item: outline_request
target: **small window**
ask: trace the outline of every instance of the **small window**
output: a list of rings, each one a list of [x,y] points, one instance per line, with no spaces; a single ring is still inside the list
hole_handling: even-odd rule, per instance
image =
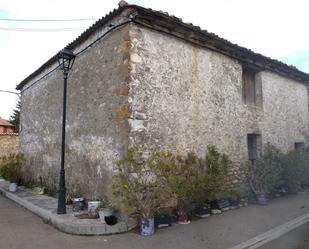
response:
[[[242,80],[243,100],[245,104],[250,104],[255,105],[256,103],[256,89],[255,76],[256,72],[254,70],[246,68],[243,68]]]
[[[260,135],[256,134],[247,134],[247,138],[248,154],[248,159],[254,164],[258,158],[261,145],[260,144],[261,142],[259,138],[260,138]]]
[[[296,142],[294,146],[295,146],[295,150],[296,150],[300,151],[305,149],[305,145],[304,142]]]

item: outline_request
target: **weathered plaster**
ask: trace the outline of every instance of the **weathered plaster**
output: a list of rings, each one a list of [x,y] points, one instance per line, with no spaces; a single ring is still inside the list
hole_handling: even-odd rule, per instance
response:
[[[127,25],[110,34],[77,57],[74,65],[69,75],[68,86],[65,170],[66,168],[66,184],[69,193],[80,194],[89,198],[97,198],[112,194],[110,190],[114,163],[126,149],[128,145],[128,133],[129,129],[127,118],[130,113],[130,109],[128,105],[128,83],[130,38],[129,33],[129,26]],[[23,92],[22,96],[21,141],[21,150],[26,155],[25,177],[37,183],[47,184],[49,188],[57,188],[60,165],[60,150],[61,136],[63,78],[61,70],[56,70],[31,88]]]
[[[305,142],[308,146],[308,137],[309,133],[308,126],[308,98],[307,87],[294,81],[269,72],[262,72],[263,92],[264,117],[261,125],[263,133],[263,137],[265,137],[265,143],[268,142],[285,151],[294,149],[294,142]]]
[[[247,142],[247,134],[252,133],[260,134],[264,144],[269,142],[281,149],[292,149],[296,141],[304,141],[305,135],[308,130],[308,99],[306,86],[295,81],[286,79],[273,73],[261,72],[256,74],[256,105],[247,105],[242,102],[242,65],[237,61],[212,51],[198,47],[168,35],[144,28],[133,26],[132,31],[133,51],[132,58],[140,58],[132,61],[132,85],[130,93],[132,104],[132,120],[135,113],[142,113],[146,117],[138,123],[139,128],[130,133],[130,146],[143,145],[146,149],[156,147],[182,153],[193,150],[201,156],[205,156],[207,145],[215,145],[222,152],[227,153],[233,163],[230,172],[233,184],[237,184],[242,177],[241,166],[248,159]]]
[[[269,72],[259,72],[256,76],[257,105],[244,104],[242,96],[242,65],[237,61],[219,53],[202,48],[165,34],[131,24],[114,31],[77,57],[76,61],[69,78],[67,116],[66,162],[67,186],[69,192],[83,195],[90,198],[107,196],[111,194],[110,190],[113,173],[113,166],[129,146],[141,146],[146,149],[159,148],[180,153],[194,151],[204,157],[208,145],[214,145],[222,152],[228,154],[232,162],[230,172],[232,184],[239,185],[244,178],[241,166],[248,158],[247,143],[247,134],[252,133],[260,134],[263,144],[269,142],[284,150],[292,149],[295,142],[307,142],[308,122],[308,98],[307,89],[304,85]],[[26,157],[25,175],[34,181],[43,183],[53,187],[57,186],[60,164],[60,154],[62,91],[62,73],[57,70],[22,93],[21,140],[21,149]]]

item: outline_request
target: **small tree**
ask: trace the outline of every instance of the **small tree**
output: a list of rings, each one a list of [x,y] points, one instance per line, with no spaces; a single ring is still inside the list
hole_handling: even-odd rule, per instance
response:
[[[165,180],[167,188],[171,195],[177,202],[177,209],[185,211],[190,211],[192,203],[196,201],[198,196],[200,197],[201,191],[199,191],[201,186],[201,181],[199,173],[201,170],[201,165],[199,160],[197,156],[193,152],[189,152],[186,156],[175,156],[171,162],[171,163],[165,165],[163,173],[163,179]]]
[[[13,129],[15,133],[18,133],[19,131],[20,117],[21,101],[19,97],[17,104],[16,103],[16,107],[13,111],[13,113],[10,117],[10,123],[14,126]]]
[[[224,197],[224,193],[226,186],[228,174],[228,166],[230,162],[228,156],[224,154],[219,153],[216,148],[215,146],[208,146],[207,149],[208,149],[206,157],[207,172],[205,178],[206,176],[205,183],[206,195],[209,201],[210,200],[215,200]]]
[[[267,144],[264,150],[263,157],[257,160],[255,164],[248,163],[248,179],[251,189],[256,195],[261,194],[268,194],[274,191],[279,188],[282,184],[281,171],[281,163],[282,153],[277,149],[273,146]]]
[[[5,156],[0,158],[0,176],[7,180],[11,182],[16,182],[20,180],[21,176],[21,168],[23,160],[23,156],[20,154],[10,154],[12,155]]]
[[[117,167],[116,169],[117,173],[115,182],[113,186],[113,194],[121,198],[125,207],[130,214],[143,219],[147,219],[152,217],[162,208],[164,208],[169,199],[169,193],[165,186],[164,181],[161,177],[161,169],[162,165],[168,163],[173,156],[169,153],[154,151],[147,157],[143,155],[142,151],[137,148],[131,148],[123,158],[117,162]]]
[[[291,193],[295,193],[299,191],[301,189],[302,185],[304,185],[306,177],[306,172],[308,169],[308,154],[304,151],[298,151],[292,150],[294,151],[290,151],[287,153],[282,155],[280,163],[281,163],[281,172],[282,186],[287,192]]]

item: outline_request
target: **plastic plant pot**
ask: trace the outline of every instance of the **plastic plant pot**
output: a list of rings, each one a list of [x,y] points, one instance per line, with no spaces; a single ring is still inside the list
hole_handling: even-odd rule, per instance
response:
[[[154,222],[154,218],[141,218],[140,223],[140,232],[142,236],[150,236],[154,234],[155,230]]]
[[[169,215],[157,215],[154,220],[155,222],[155,227],[158,228],[163,228],[168,227],[172,225],[172,217]]]
[[[257,204],[262,205],[267,205],[268,202],[265,194],[257,194],[256,196],[256,200]]]
[[[114,210],[112,209],[106,208],[108,209],[105,209],[103,210],[104,214],[105,217],[109,217],[113,215],[114,215]]]
[[[84,209],[85,204],[84,203],[84,198],[80,197],[82,198],[74,198],[70,199],[72,200],[72,208],[73,212],[78,212]]]
[[[91,218],[98,218],[98,212],[97,212],[99,205],[100,207],[101,202],[102,201],[89,201],[88,204],[88,216]]]
[[[209,207],[199,207],[194,210],[194,215],[201,218],[205,218],[210,216],[211,214],[211,208]]]
[[[11,182],[9,186],[9,192],[13,192],[13,193],[17,191],[17,183],[15,182]]]

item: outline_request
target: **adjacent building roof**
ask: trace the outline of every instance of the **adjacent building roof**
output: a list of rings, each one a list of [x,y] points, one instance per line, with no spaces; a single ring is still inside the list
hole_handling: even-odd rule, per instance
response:
[[[299,81],[306,84],[309,84],[309,74],[303,72],[297,69],[297,68],[254,52],[248,49],[232,43],[216,35],[191,24],[185,23],[179,18],[172,16],[165,12],[148,9],[135,5],[130,5],[123,1],[119,2],[119,8],[114,10],[104,17],[100,19],[79,36],[79,37],[65,47],[67,48],[72,49],[86,40],[95,32],[105,25],[115,17],[127,10],[130,15],[131,22],[151,29],[159,31],[197,45],[201,46],[228,56],[238,60],[239,62],[256,70],[268,70],[289,78]],[[57,55],[55,55],[34,72],[17,85],[16,89],[21,90],[25,84],[44,71],[44,70],[57,61]]]
[[[13,127],[13,125],[8,121],[4,119],[0,118],[0,126]]]

